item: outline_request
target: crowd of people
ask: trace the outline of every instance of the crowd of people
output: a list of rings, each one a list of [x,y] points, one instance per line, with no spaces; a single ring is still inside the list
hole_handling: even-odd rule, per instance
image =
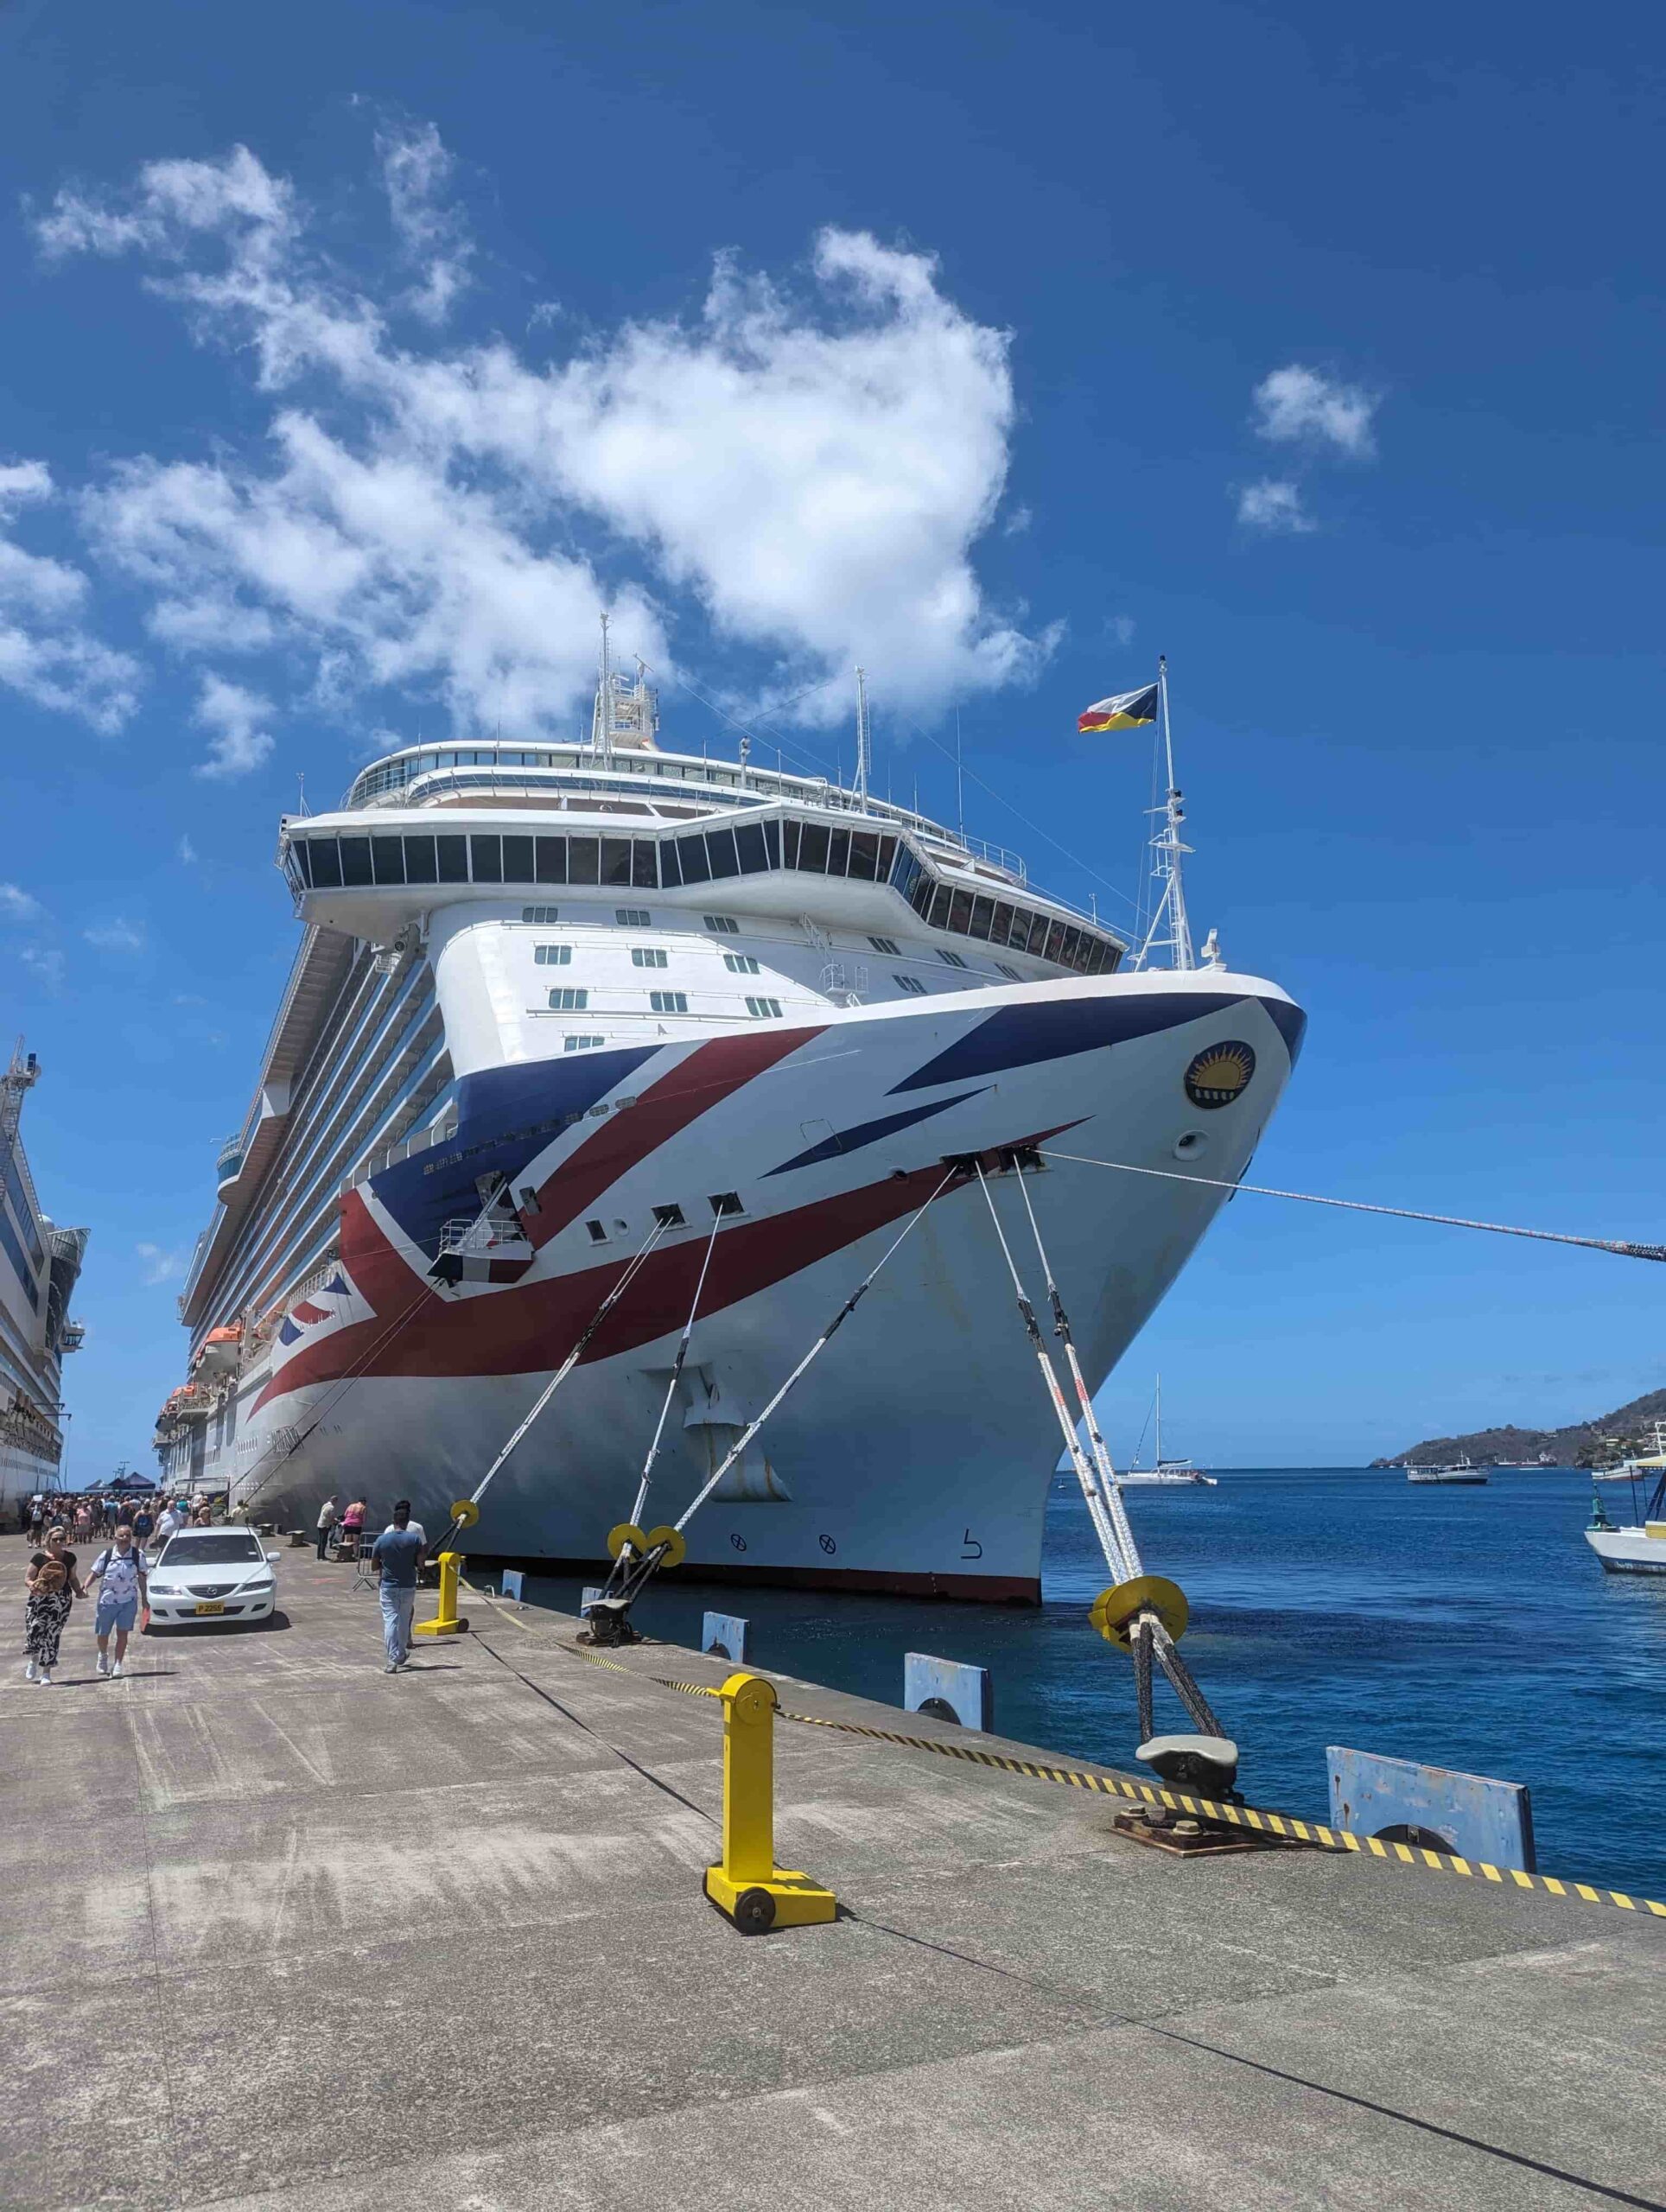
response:
[[[146,1545],[159,1552],[180,1528],[213,1526],[219,1516],[215,1501],[202,1496],[123,1495],[104,1490],[77,1495],[37,1492],[20,1507],[20,1526],[34,1544],[26,1573],[25,1633],[27,1680],[51,1687],[64,1632],[77,1599],[93,1603],[99,1676],[122,1676],[130,1635],[143,1622],[150,1566]],[[369,1559],[378,1567],[386,1673],[397,1673],[409,1662],[415,1597],[428,1550],[425,1532],[411,1517],[410,1502],[398,1501],[389,1525],[366,1546],[367,1500],[355,1497],[344,1510],[334,1493],[321,1506],[315,1526],[317,1558]],[[102,1541],[104,1545],[82,1577],[78,1546]]]
[[[205,1494],[172,1497],[159,1492],[126,1493],[107,1487],[80,1493],[39,1491],[17,1503],[18,1529],[39,1545],[48,1526],[60,1526],[68,1536],[81,1543],[112,1539],[119,1525],[128,1526],[142,1546],[158,1532],[161,1518],[170,1512],[176,1516],[174,1525],[212,1526],[220,1516],[220,1503]]]

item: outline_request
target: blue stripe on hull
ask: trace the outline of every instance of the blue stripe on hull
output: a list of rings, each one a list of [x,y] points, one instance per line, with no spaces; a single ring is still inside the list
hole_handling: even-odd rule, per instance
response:
[[[522,1169],[563,1131],[584,1119],[589,1109],[662,1049],[657,1046],[589,1052],[490,1069],[462,1078],[458,1084],[459,1124],[455,1139],[378,1173],[372,1179],[372,1192],[412,1242],[426,1250],[435,1248],[442,1224],[450,1218],[480,1211],[476,1178],[492,1173],[505,1174],[514,1185]]]
[[[766,1172],[772,1176],[816,1164],[850,1153],[945,1110],[982,1093],[986,1085],[951,1097],[886,1116],[840,1131]]]
[[[1169,993],[1043,1001],[1002,1008],[892,1090],[895,1093],[982,1076],[1127,1042],[1184,1025],[1229,1008],[1252,1003],[1261,1006],[1278,1027],[1294,1061],[1306,1021],[1301,1011],[1282,1000],[1252,999],[1239,991]]]

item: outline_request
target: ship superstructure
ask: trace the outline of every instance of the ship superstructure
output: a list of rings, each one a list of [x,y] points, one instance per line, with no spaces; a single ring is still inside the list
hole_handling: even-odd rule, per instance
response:
[[[0,1078],[0,1511],[39,1491],[57,1487],[64,1448],[60,1385],[62,1357],[83,1343],[83,1325],[70,1317],[69,1304],[82,1264],[88,1231],[57,1227],[41,1209],[22,1139],[21,1122],[24,1103],[40,1077],[38,1058],[19,1045]]]
[[[657,1497],[679,1507],[720,1461],[900,1224],[943,1181],[945,1160],[980,1157],[995,1180],[1024,1173],[1097,1382],[1140,1327],[1216,1211],[1221,1193],[1180,1179],[1110,1175],[1046,1157],[1048,1139],[1127,1164],[1241,1174],[1287,1077],[1303,1017],[1276,986],[1219,967],[1130,969],[1122,938],[1032,885],[1021,861],[868,793],[863,713],[857,786],[661,748],[652,690],[605,666],[587,741],[413,745],[367,766],[334,812],[284,818],[278,850],[303,933],[244,1125],[219,1153],[219,1204],[194,1254],[180,1311],[192,1333],[191,1376],[164,1407],[156,1440],[170,1478],[230,1487],[256,1514],[300,1522],[328,1491],[412,1498],[431,1524],[477,1479],[656,1227],[656,1245],[563,1389],[493,1487],[473,1547],[511,1557],[592,1562],[629,1502],[704,1265],[699,1313],[655,1472]],[[989,1215],[975,1187],[941,1197],[836,1346],[728,1476],[690,1531],[691,1572],[1020,1598],[1038,1595],[1042,1510],[1059,1442],[1029,1350],[1000,1300]]]

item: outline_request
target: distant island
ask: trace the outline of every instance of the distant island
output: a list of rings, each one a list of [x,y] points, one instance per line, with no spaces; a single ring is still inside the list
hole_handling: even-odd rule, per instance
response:
[[[1403,1465],[1421,1466],[1441,1465],[1464,1457],[1478,1465],[1523,1463],[1578,1468],[1606,1464],[1637,1452],[1652,1449],[1654,1423],[1666,1421],[1666,1389],[1654,1391],[1603,1415],[1557,1429],[1529,1429],[1511,1425],[1425,1441],[1370,1463],[1378,1468]]]

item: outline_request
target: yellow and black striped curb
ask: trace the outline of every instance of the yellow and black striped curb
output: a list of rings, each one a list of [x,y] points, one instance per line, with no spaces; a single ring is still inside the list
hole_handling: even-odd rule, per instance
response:
[[[1123,1777],[1046,1764],[985,1751],[946,1738],[928,1738],[779,1708],[781,1719],[935,1754],[1013,1775],[1114,1796],[1193,1817],[1209,1819],[1339,1853],[1350,1853],[1436,1872],[1480,1879],[1497,1885],[1666,1919],[1666,1904],[1572,1880],[1534,1874],[1400,1842],[1392,1842],[1258,1808],[1199,1798]],[[673,1690],[715,1700],[721,1693],[711,1686],[650,1675],[641,1678]],[[577,1656],[627,1676],[635,1672],[599,1655],[579,1649]]]

